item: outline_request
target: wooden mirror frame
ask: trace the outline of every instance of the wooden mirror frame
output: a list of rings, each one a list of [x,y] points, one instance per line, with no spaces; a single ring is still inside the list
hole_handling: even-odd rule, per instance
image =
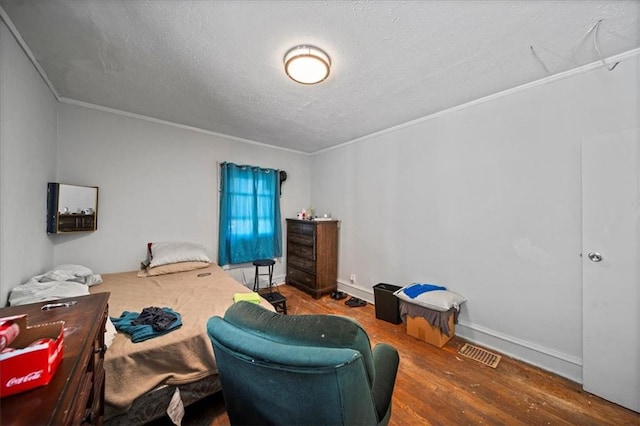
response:
[[[47,233],[53,234],[75,232],[90,232],[97,230],[98,198],[98,187],[93,186],[75,185],[53,182],[49,182],[47,194]]]

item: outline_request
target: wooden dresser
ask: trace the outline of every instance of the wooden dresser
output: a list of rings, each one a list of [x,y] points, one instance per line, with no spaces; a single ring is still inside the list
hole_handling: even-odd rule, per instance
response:
[[[97,294],[19,306],[14,306],[0,309],[0,317],[25,314],[29,325],[59,321],[65,321],[65,330],[62,362],[48,385],[5,397],[0,400],[0,421],[3,426],[14,425],[59,425],[102,424],[104,412],[104,335],[109,293]],[[41,312],[40,307],[47,303],[54,303],[75,300],[79,303],[69,307],[56,308]]]
[[[338,241],[338,220],[324,221],[314,221],[291,219],[287,219],[287,265],[286,282],[297,287],[310,294],[316,299],[327,293],[337,290],[337,263]]]

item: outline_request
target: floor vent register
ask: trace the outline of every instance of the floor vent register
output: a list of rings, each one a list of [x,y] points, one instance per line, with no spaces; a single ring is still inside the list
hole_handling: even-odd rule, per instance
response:
[[[502,357],[479,347],[467,343],[460,349],[459,353],[464,356],[477,361],[492,368],[496,368]]]

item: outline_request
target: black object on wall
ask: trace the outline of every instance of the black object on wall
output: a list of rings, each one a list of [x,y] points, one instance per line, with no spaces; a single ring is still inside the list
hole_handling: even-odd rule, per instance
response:
[[[286,171],[282,170],[279,171],[280,189],[280,196],[282,193],[282,183],[287,180],[287,175]]]
[[[57,218],[59,191],[59,184],[48,182],[47,199],[47,233],[57,233]]]

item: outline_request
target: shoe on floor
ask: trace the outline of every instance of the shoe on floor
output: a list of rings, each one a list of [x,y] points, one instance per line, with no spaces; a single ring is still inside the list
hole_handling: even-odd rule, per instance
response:
[[[350,307],[359,307],[366,306],[367,302],[361,299],[355,297],[351,297],[350,299],[345,302],[345,306],[346,305]]]
[[[331,292],[331,298],[335,300],[341,300],[347,297],[348,295],[345,293],[341,291]]]

